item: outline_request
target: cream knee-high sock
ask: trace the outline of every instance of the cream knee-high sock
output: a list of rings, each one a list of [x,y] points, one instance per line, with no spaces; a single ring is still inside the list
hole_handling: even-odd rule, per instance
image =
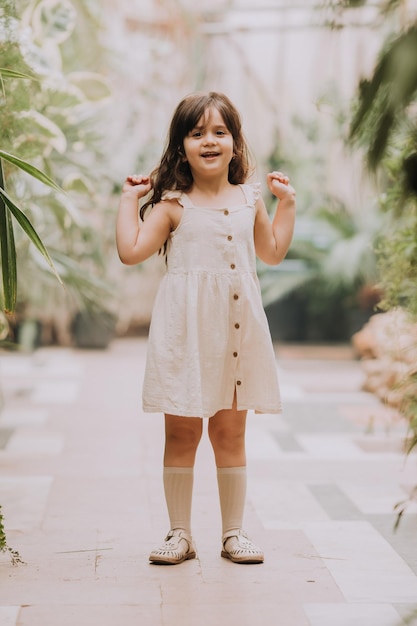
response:
[[[222,530],[223,534],[233,529],[238,529],[242,528],[243,516],[245,504],[247,479],[246,466],[241,467],[217,468],[217,474],[222,522]]]
[[[191,534],[191,512],[194,472],[193,467],[164,467],[163,474],[163,479],[165,496],[171,527],[171,529],[180,528]]]

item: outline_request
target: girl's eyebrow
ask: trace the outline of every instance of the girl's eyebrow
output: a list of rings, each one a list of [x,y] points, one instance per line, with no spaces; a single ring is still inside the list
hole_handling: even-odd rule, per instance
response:
[[[191,131],[192,132],[196,130],[204,130],[207,126],[207,124],[199,124],[201,125],[197,125],[192,128]],[[221,129],[228,130],[226,125],[224,124],[219,124],[214,127],[216,129]]]

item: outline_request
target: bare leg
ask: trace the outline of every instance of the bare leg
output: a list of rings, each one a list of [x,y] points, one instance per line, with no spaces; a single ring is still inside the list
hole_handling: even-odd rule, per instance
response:
[[[232,408],[219,411],[214,416],[209,419],[208,432],[215,456],[216,464],[218,468],[235,467],[241,467],[246,466],[245,437],[247,411],[238,411],[236,407],[236,398],[235,396]]]
[[[202,419],[177,416],[165,414],[165,440],[164,467],[194,467],[196,453],[202,434]]]

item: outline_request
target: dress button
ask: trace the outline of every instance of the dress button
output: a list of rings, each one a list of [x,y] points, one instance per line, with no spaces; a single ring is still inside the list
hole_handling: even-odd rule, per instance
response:
[[[240,324],[238,323],[237,323],[233,326],[235,326],[235,329],[239,329],[240,328]]]
[[[233,358],[234,356],[236,358],[238,355],[237,351],[236,353],[235,351],[233,354]]]
[[[228,241],[230,241],[234,238],[230,235],[227,237]]]
[[[230,267],[231,269],[235,269],[236,267],[236,265],[235,264],[231,264]]]
[[[229,215],[229,212],[226,208],[224,211],[224,215],[226,216]]]
[[[236,383],[237,385],[241,385],[241,381],[239,380],[237,380]]]
[[[233,300],[238,300],[239,297],[238,294],[234,294],[233,298],[235,299]]]

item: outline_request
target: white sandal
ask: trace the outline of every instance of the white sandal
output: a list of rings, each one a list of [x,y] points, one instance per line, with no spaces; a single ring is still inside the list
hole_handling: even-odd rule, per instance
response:
[[[264,555],[261,549],[254,545],[245,532],[239,529],[235,529],[227,532],[223,536],[222,540],[223,548],[221,555],[224,558],[230,559],[233,563],[251,564],[264,563]]]
[[[152,551],[149,558],[151,563],[165,565],[173,565],[181,563],[186,560],[192,559],[196,558],[196,551],[191,537],[184,529],[172,529],[165,538],[163,546]]]

